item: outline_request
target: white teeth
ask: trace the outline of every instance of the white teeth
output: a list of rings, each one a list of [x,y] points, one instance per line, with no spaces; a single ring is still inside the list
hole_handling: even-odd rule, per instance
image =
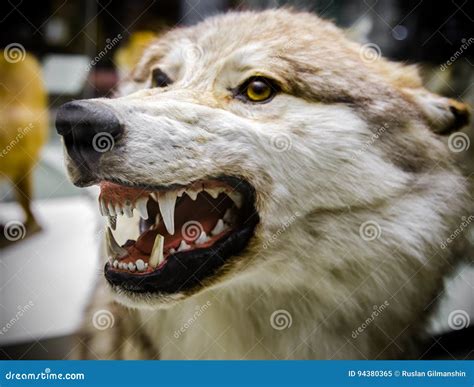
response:
[[[174,212],[177,195],[176,191],[171,191],[167,192],[158,194],[158,202],[163,221],[167,230],[169,234],[173,235],[175,231],[174,228]]]
[[[124,269],[128,268],[127,264],[122,262],[121,261],[118,265],[119,269]]]
[[[178,191],[177,192],[177,197],[180,197],[184,194],[185,190],[186,189],[182,189]]]
[[[173,248],[170,248],[169,251],[170,254],[172,254],[176,252],[177,251]]]
[[[195,201],[199,193],[200,191],[201,193],[202,189],[201,190],[197,189],[192,189],[194,190],[186,190],[186,194],[194,201]]]
[[[156,268],[160,263],[164,261],[163,251],[164,243],[164,238],[161,234],[157,234],[154,243],[151,254],[149,260],[149,264],[152,268]]]
[[[116,226],[117,220],[116,216],[109,216],[111,215],[107,216],[107,222],[110,228],[113,228],[111,229],[116,230]]]
[[[126,201],[124,206],[123,209],[125,214],[128,218],[132,218],[133,216],[133,209],[132,204],[128,201]]]
[[[114,237],[110,228],[107,228],[106,239],[107,245],[109,252],[110,255],[114,257],[122,258],[128,255],[128,251],[120,246],[116,241]]]
[[[240,209],[242,206],[242,196],[238,192],[232,191],[234,192],[227,192],[227,194],[229,197],[234,203],[236,207]]]
[[[110,216],[115,216],[116,214],[113,204],[109,202],[107,206],[108,208],[108,212]]]
[[[115,211],[116,215],[123,215],[123,213],[124,213],[122,208],[120,204],[116,204],[115,207]]]
[[[147,206],[148,198],[141,198],[137,200],[136,204],[136,208],[138,211],[141,217],[142,218],[146,220],[147,218],[148,220],[148,215]]]
[[[187,244],[184,240],[182,240],[179,246],[177,251],[179,252],[181,251],[185,251],[190,249],[191,247],[191,246]]]
[[[104,201],[100,199],[99,200],[99,207],[100,213],[102,216],[106,216],[108,215],[108,211],[107,206],[106,206]]]
[[[135,262],[137,270],[141,272],[145,270],[145,262],[141,259],[139,259]]]
[[[210,240],[209,239],[204,231],[202,231],[200,235],[195,241],[195,243],[199,245],[202,244],[203,244]]]
[[[113,267],[116,268],[118,267],[119,263],[117,260],[114,260],[113,263]]]
[[[134,263],[130,262],[128,265],[128,270],[132,272],[134,272],[136,269],[136,267]]]
[[[217,199],[217,198],[222,190],[218,188],[206,188],[205,190],[212,198]]]
[[[226,227],[225,226],[223,219],[219,219],[216,224],[212,231],[211,230],[211,235],[214,236],[219,234],[224,231]]]
[[[108,208],[105,202],[105,201],[102,200],[101,203],[101,208],[104,215],[104,216],[108,216],[109,214]]]

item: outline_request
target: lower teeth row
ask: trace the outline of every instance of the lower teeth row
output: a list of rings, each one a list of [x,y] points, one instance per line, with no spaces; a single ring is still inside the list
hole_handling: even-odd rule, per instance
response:
[[[119,245],[116,241],[109,227],[107,233],[107,234],[107,244],[109,252],[112,256],[120,258],[118,259],[110,258],[109,262],[114,268],[118,269],[127,270],[131,272],[143,272],[147,270],[149,266],[154,269],[164,261],[163,249],[164,247],[164,237],[159,234],[156,235],[153,247],[150,255],[149,262],[144,262],[141,258],[134,262],[122,262],[119,260],[128,257],[128,251]],[[211,232],[212,236],[218,235],[230,227],[220,218]],[[191,245],[187,244],[185,240],[182,240],[177,249],[172,248],[167,252],[170,254],[177,252],[186,251],[191,249]],[[198,246],[211,240],[203,230],[199,237],[192,242]]]

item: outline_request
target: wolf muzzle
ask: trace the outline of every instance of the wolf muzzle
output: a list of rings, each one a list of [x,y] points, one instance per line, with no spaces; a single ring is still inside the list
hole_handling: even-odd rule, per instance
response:
[[[86,170],[90,172],[97,168],[99,160],[104,153],[111,151],[124,132],[123,126],[113,111],[105,105],[95,102],[83,100],[66,103],[60,107],[56,120],[56,127],[57,131],[64,139],[64,144],[69,155],[76,165],[79,170]]]

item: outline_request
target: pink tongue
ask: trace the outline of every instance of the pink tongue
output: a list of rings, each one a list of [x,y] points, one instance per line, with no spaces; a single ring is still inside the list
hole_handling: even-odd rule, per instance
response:
[[[134,246],[144,254],[150,254],[153,246],[156,235],[159,233],[165,237],[164,251],[166,251],[172,248],[176,249],[183,239],[188,243],[198,238],[202,230],[209,236],[211,231],[215,226],[218,220],[223,218],[226,210],[232,206],[232,201],[225,195],[220,195],[217,199],[213,199],[207,193],[199,195],[197,199],[194,201],[185,195],[179,202],[175,210],[175,231],[174,235],[170,235],[166,230],[162,219],[157,229],[145,231],[140,236]],[[151,208],[156,212],[159,208]]]

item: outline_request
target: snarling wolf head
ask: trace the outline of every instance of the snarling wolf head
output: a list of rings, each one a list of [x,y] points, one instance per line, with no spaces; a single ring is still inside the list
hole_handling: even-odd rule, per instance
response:
[[[468,111],[463,104],[430,93],[423,88],[415,68],[392,63],[346,39],[341,30],[313,15],[282,10],[234,13],[211,18],[195,26],[173,30],[151,44],[129,78],[121,86],[118,98],[77,101],[62,106],[56,123],[67,150],[67,166],[73,182],[79,186],[100,185],[100,209],[114,230],[126,216],[139,235],[120,245],[110,228],[107,232],[108,252],[104,275],[122,301],[135,305],[174,303],[211,287],[239,286],[247,280],[254,286],[278,288],[280,292],[303,287],[316,292],[323,312],[325,299],[334,302],[363,283],[364,297],[353,308],[376,304],[384,289],[395,291],[417,268],[416,263],[427,262],[406,294],[406,302],[420,304],[432,296],[446,264],[436,248],[460,213],[464,184],[440,135],[453,132],[467,123]]]

